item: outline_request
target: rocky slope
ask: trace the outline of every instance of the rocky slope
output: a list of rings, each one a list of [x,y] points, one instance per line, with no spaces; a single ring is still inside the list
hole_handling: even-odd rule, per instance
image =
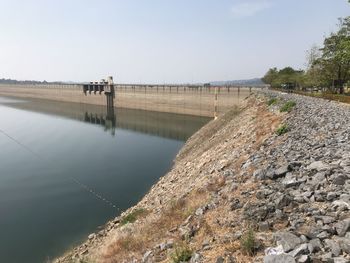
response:
[[[85,243],[69,252],[55,262],[267,262],[350,262],[350,107],[332,102],[296,95],[267,92],[250,97],[239,110],[233,110],[207,125],[191,138],[179,154],[171,171],[158,182],[138,204],[107,224],[103,230],[91,235]]]

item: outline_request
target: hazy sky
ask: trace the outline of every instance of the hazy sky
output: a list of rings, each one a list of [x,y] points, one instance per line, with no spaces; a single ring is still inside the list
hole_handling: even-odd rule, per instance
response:
[[[260,77],[272,66],[283,67],[289,65],[299,68],[304,67],[306,50],[313,44],[321,44],[324,36],[336,29],[337,19],[350,14],[350,5],[344,0],[110,0],[0,0],[0,78],[47,80],[84,81],[96,80],[112,74],[118,82],[141,82],[158,83],[199,82]]]

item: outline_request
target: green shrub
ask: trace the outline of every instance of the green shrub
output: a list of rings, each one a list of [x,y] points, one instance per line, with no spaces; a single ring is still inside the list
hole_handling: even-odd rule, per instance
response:
[[[292,109],[296,104],[296,102],[292,101],[288,101],[281,107],[280,112],[290,112]]]
[[[128,224],[126,223],[131,223],[135,222],[138,218],[140,216],[146,213],[146,210],[142,209],[137,209],[131,212],[127,215],[122,218],[120,224],[123,225]]]
[[[276,131],[276,134],[279,136],[284,134],[288,132],[289,130],[288,126],[285,124],[281,124],[283,125],[280,125]]]
[[[243,252],[251,256],[254,255],[256,248],[257,245],[255,236],[255,232],[250,228],[243,234],[240,240],[240,243],[242,252]]]
[[[278,98],[272,98],[267,101],[267,105],[270,106],[276,104],[278,100],[276,99]]]
[[[176,245],[174,252],[171,255],[172,262],[175,263],[186,262],[191,259],[193,251],[192,253],[192,250],[186,244]]]

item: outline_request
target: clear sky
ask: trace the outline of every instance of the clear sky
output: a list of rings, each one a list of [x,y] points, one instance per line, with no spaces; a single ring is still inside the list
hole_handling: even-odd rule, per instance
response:
[[[147,83],[177,83],[240,79],[260,77],[272,66],[282,67],[290,65],[297,68],[305,67],[305,51],[315,44],[321,44],[324,36],[336,29],[337,19],[350,14],[350,4],[345,0],[0,0],[0,78],[47,80],[82,81],[98,80],[108,75],[113,75],[117,82]]]

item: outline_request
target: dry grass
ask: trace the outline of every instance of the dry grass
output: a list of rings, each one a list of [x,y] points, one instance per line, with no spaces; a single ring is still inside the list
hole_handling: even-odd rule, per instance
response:
[[[219,176],[217,177],[216,177],[208,183],[207,188],[208,191],[211,192],[216,192],[222,188],[225,184],[225,180],[226,181],[224,177],[223,176]]]
[[[103,255],[102,263],[112,263],[123,262],[119,259],[127,260],[132,258],[136,258],[140,259],[145,251],[164,241],[167,237],[179,242],[180,238],[178,235],[169,233],[170,230],[178,226],[199,207],[208,201],[208,194],[204,191],[194,191],[194,192],[185,197],[178,200],[171,201],[166,209],[158,216],[150,215],[145,217],[141,225],[135,225],[133,231],[124,235],[122,235],[115,241],[109,245]]]
[[[293,92],[302,95],[319,98],[330,100],[332,100],[344,103],[350,104],[350,95],[348,94],[342,94],[324,93],[312,93],[300,91],[295,91]]]
[[[226,113],[221,117],[215,120],[213,120],[204,127],[203,127],[199,133],[194,134],[179,153],[175,161],[179,161],[189,157],[193,160],[216,145],[221,141],[220,137],[216,138],[217,131],[222,127],[226,125],[239,115],[240,111],[239,107],[235,107]],[[196,149],[197,145],[201,145],[198,151]],[[203,141],[207,141],[208,142],[203,145]]]

